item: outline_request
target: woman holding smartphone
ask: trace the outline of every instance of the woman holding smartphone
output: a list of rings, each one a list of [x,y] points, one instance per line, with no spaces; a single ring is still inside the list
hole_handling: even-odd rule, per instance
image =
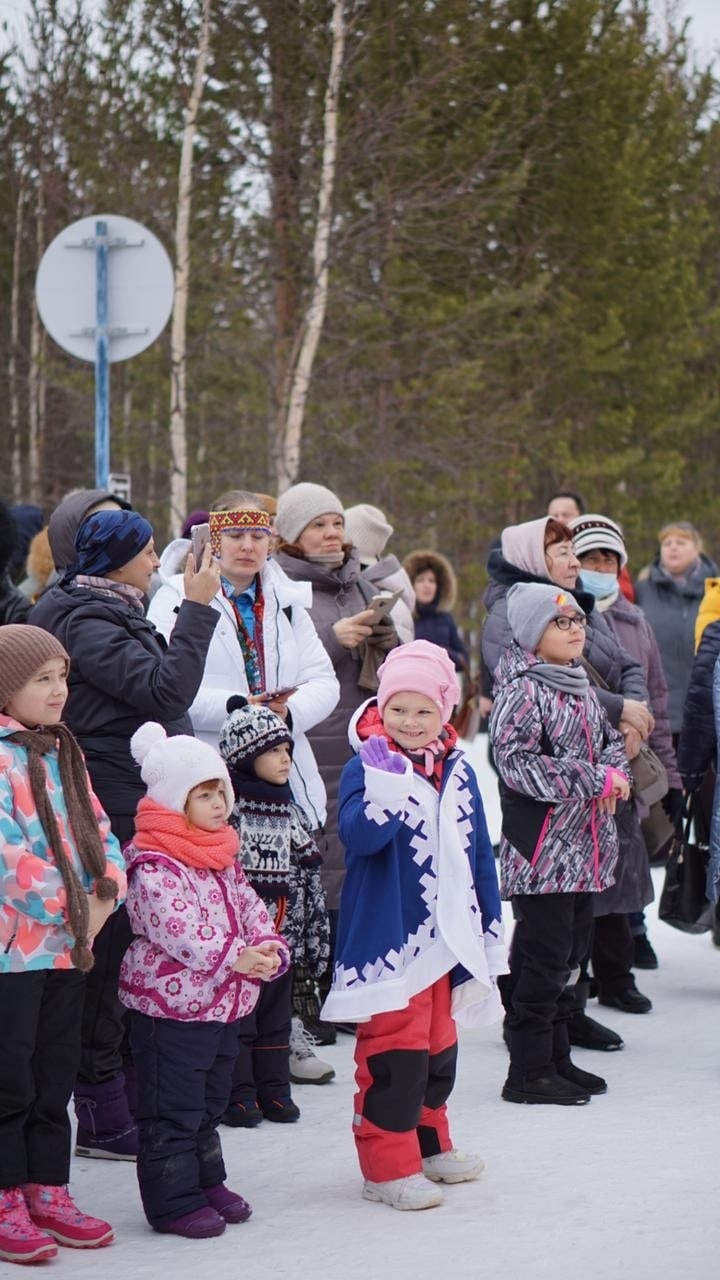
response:
[[[268,557],[272,521],[253,493],[237,490],[222,495],[210,508],[208,534],[212,553],[220,572],[220,587],[211,603],[220,618],[207,653],[204,676],[189,713],[196,736],[217,748],[220,730],[227,714],[227,700],[234,695],[243,694],[252,702],[262,702],[288,722],[293,738],[293,761],[290,783],[294,799],[304,809],[314,831],[324,826],[326,814],[325,789],[306,733],[330,714],[339,699],[339,688],[332,666],[309,614],[313,596],[308,582],[294,582]],[[186,590],[182,574],[168,576],[153,598],[147,615],[167,640],[171,637]]]

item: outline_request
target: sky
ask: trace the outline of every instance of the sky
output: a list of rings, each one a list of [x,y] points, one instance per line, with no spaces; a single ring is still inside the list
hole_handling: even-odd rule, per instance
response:
[[[702,60],[714,56],[720,60],[720,0],[653,0],[653,5],[659,17],[670,7],[691,19],[693,41]],[[28,7],[28,0],[0,0],[0,24],[7,23],[10,35],[20,34],[23,26],[24,15]],[[3,38],[0,34],[0,46]]]

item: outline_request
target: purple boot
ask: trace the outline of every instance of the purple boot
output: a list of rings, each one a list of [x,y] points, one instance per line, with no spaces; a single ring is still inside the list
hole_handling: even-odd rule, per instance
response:
[[[213,1187],[203,1189],[209,1205],[228,1223],[234,1224],[247,1221],[251,1215],[252,1211],[251,1207],[243,1197],[227,1188],[222,1182]]]
[[[209,1205],[181,1216],[162,1226],[154,1226],[155,1232],[172,1234],[191,1239],[209,1238],[221,1235],[225,1230],[227,1221]]]
[[[78,1123],[75,1152],[79,1156],[132,1161],[136,1160],[138,1151],[138,1132],[128,1106],[124,1075],[120,1074],[111,1080],[97,1084],[76,1083],[74,1105]]]

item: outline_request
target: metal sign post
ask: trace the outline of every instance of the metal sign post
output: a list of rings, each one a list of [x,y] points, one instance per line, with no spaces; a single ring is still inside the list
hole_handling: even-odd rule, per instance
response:
[[[96,311],[95,340],[96,347],[95,362],[95,483],[97,488],[107,489],[110,469],[109,458],[109,375],[107,318],[108,314],[108,246],[107,223],[99,219],[95,225]]]
[[[39,314],[50,335],[68,353],[95,364],[95,483],[98,488],[109,489],[110,469],[110,364],[137,356],[159,336],[171,313],[174,295],[173,267],[163,245],[148,229],[131,219],[114,215],[99,215],[74,222],[55,238],[44,254],[37,274],[36,295]],[[111,256],[110,250],[133,249],[133,253]],[[67,249],[94,251],[68,254]]]

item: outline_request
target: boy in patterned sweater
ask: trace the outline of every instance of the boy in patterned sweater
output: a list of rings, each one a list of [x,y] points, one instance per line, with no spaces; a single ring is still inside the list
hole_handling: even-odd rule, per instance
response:
[[[269,708],[236,695],[227,702],[228,716],[220,732],[219,751],[227,765],[236,797],[230,821],[240,834],[241,858],[249,882],[264,902],[277,930],[289,943],[294,963],[302,963],[309,976],[317,978],[326,970],[329,957],[329,923],[320,874],[321,858],[303,810],[293,800],[288,780],[292,757],[292,735],[286,723]],[[301,1082],[326,1083],[335,1075],[333,1068],[319,1060],[305,1047],[302,1025],[292,1019],[293,968],[263,991],[253,1013],[237,1022],[239,1051],[234,1073],[230,1104],[222,1120],[231,1126],[254,1127],[264,1119],[284,1123],[296,1121],[301,1114],[290,1093],[291,1068],[297,1054],[304,1072]]]

